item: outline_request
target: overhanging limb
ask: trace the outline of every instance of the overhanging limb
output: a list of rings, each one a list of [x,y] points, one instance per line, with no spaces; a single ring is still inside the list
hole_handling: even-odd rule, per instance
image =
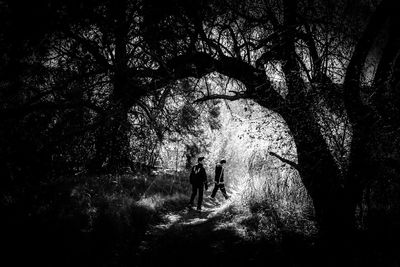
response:
[[[277,158],[283,162],[289,165],[294,168],[294,169],[299,170],[299,168],[298,164],[279,155],[273,152],[269,152],[269,154]]]

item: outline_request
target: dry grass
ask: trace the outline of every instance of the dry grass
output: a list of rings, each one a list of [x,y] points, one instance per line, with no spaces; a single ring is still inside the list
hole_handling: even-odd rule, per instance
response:
[[[29,259],[30,264],[37,263],[43,266],[117,266],[125,266],[132,262],[132,258],[144,237],[145,233],[150,227],[163,221],[163,213],[167,210],[180,210],[188,202],[185,173],[181,173],[174,176],[168,175],[155,176],[126,174],[117,176],[109,175],[96,176],[64,177],[53,181],[47,185],[43,185],[31,203],[30,209],[34,211],[27,215],[20,213],[13,213],[11,205],[7,223],[7,235],[5,239],[9,245],[9,254],[13,261]],[[24,258],[19,258],[13,252],[30,255]],[[18,262],[16,266],[25,265]]]
[[[312,238],[317,234],[316,224],[314,220],[314,212],[311,200],[298,178],[292,174],[288,176],[281,175],[281,172],[270,172],[262,174],[258,173],[254,173],[246,178],[242,178],[242,183],[234,200],[231,204],[226,206],[220,211],[222,214],[219,228],[226,228],[235,229],[243,238],[253,240],[268,239],[276,242],[280,242],[284,236],[290,233]]]

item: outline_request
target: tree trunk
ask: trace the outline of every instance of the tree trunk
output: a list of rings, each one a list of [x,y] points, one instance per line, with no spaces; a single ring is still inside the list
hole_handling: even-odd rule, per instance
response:
[[[131,97],[128,93],[128,79],[127,75],[128,63],[127,47],[128,39],[128,28],[126,20],[126,13],[127,1],[118,1],[110,3],[109,11],[115,22],[114,26],[115,46],[114,72],[112,78],[113,91],[110,97],[110,115],[106,118],[104,123],[100,129],[96,144],[96,154],[94,168],[99,169],[114,173],[124,171],[130,164],[129,147],[130,149],[130,138],[129,134],[130,128],[130,124],[128,118],[128,113],[132,104],[128,99]]]
[[[130,125],[128,119],[128,108],[117,102],[112,104],[112,112],[110,116],[106,118],[104,122],[98,130],[96,138],[95,149],[95,156],[90,168],[92,172],[96,172],[100,171],[114,173],[122,172],[130,163],[129,149],[130,145],[130,139],[129,135]]]
[[[284,61],[282,67],[288,89],[288,94],[286,98],[286,108],[282,109],[281,115],[285,120],[293,136],[297,151],[298,161],[298,170],[304,185],[313,201],[317,220],[319,225],[321,234],[327,237],[331,241],[343,241],[344,235],[353,229],[354,223],[353,216],[355,209],[349,203],[344,190],[343,178],[339,169],[320,130],[320,127],[316,121],[311,99],[306,94],[307,89],[301,76],[301,69],[298,62],[295,45],[296,39],[294,32],[289,31],[283,38],[284,43],[283,50]],[[297,23],[296,18],[297,6],[296,1],[285,0],[284,3],[284,22],[286,27],[292,27]]]
[[[335,235],[341,232],[348,232],[348,230],[353,228],[354,223],[353,216],[355,209],[350,205],[345,197],[343,185],[343,178],[323,137],[316,122],[312,118],[312,114],[296,113],[300,115],[292,114],[288,114],[284,113],[282,114],[288,125],[292,133],[296,145],[298,158],[298,170],[304,185],[312,199],[314,205],[316,216],[322,234],[331,234]]]

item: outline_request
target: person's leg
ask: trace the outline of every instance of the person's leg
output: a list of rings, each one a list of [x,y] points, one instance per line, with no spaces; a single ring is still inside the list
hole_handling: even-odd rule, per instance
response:
[[[202,203],[203,199],[203,187],[202,185],[198,187],[199,194],[198,199],[198,201],[197,210],[201,210]]]
[[[215,183],[211,196],[213,199],[215,197],[218,190],[218,185],[216,184]]]
[[[192,206],[194,205],[194,200],[196,196],[197,192],[197,188],[196,186],[192,184],[192,191],[189,205]]]
[[[226,194],[228,193],[226,192],[224,184],[221,184],[220,189],[226,200],[227,199],[230,197]]]

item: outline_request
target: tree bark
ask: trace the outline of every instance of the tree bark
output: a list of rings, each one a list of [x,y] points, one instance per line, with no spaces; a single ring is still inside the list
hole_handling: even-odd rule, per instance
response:
[[[343,189],[341,185],[341,179],[339,170],[328,148],[326,143],[321,134],[318,126],[310,117],[300,116],[292,114],[288,115],[284,114],[283,116],[291,130],[296,146],[298,158],[299,171],[305,186],[313,201],[317,218],[321,228],[325,231],[332,226],[340,228],[340,224],[348,224],[346,216],[343,213]]]
[[[390,23],[389,16],[393,11],[393,1],[383,0],[380,4],[371,18],[363,34],[357,44],[347,69],[344,84],[344,103],[352,129],[352,139],[349,158],[349,166],[345,178],[345,197],[348,209],[353,211],[353,218],[356,206],[361,202],[363,190],[366,184],[374,178],[377,172],[370,167],[374,164],[374,154],[377,149],[374,135],[379,119],[374,108],[368,105],[362,98],[362,88],[360,82],[362,71],[368,55],[374,41],[381,31],[387,27],[391,28]],[[382,79],[384,75],[382,71],[387,68],[390,55],[392,52],[387,49],[384,54],[384,58],[379,67],[376,79]],[[395,41],[392,38],[391,42]]]

